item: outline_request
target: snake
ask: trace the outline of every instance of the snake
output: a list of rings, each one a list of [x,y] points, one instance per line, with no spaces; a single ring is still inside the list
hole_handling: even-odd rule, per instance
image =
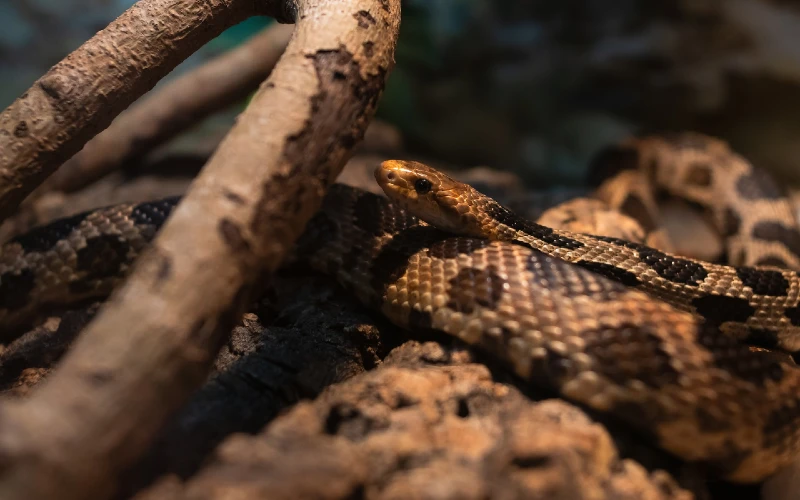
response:
[[[303,263],[334,278],[364,303],[404,329],[440,331],[486,352],[503,362],[525,383],[554,390],[559,396],[622,421],[652,444],[719,477],[742,484],[762,481],[797,457],[800,444],[800,372],[791,360],[748,345],[748,341],[789,352],[800,350],[799,274],[772,261],[762,266],[729,266],[683,258],[628,240],[555,229],[521,218],[493,199],[420,162],[390,159],[379,165],[374,174],[386,197],[334,183],[296,244],[290,262]],[[109,294],[127,274],[181,199],[174,198],[100,208],[42,225],[5,243],[0,254],[0,326],[7,330],[30,321],[49,307],[62,307]],[[788,256],[786,249],[767,245],[754,259],[768,259],[772,252]],[[742,248],[741,225],[729,233],[732,248]],[[643,146],[629,143],[620,150],[645,150]],[[618,151],[603,156],[618,162]]]

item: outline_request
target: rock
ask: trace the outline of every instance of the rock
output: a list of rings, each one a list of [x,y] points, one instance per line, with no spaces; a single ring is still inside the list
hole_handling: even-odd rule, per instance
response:
[[[327,389],[316,401],[301,402],[257,436],[231,436],[223,442],[204,469],[183,484],[167,479],[140,493],[135,499],[290,498],[342,499],[355,497],[379,499],[423,498],[435,499],[534,498],[567,499],[689,499],[693,496],[662,471],[649,472],[631,460],[621,459],[609,433],[577,408],[556,399],[534,403],[512,386],[496,382],[484,365],[474,363],[468,351],[431,342],[421,343],[411,341],[394,350],[379,368]]]

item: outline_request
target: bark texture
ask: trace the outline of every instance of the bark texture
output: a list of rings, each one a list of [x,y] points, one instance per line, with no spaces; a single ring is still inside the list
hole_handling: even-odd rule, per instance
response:
[[[141,0],[107,27],[51,69],[0,115],[0,220],[8,217],[22,200],[62,163],[78,152],[88,140],[107,127],[115,117],[136,99],[152,88],[157,82],[193,52],[227,28],[257,14],[282,16],[279,8],[284,3],[277,0]]]
[[[52,190],[72,192],[96,180],[124,164],[141,158],[153,149],[215,112],[243,99],[266,79],[286,46],[293,27],[276,23],[237,48],[170,82],[123,113],[106,129],[86,144],[82,150],[65,163],[34,193]]]
[[[663,470],[649,471],[635,461],[621,458],[608,430],[575,407],[560,400],[531,401],[512,385],[495,381],[485,365],[474,363],[471,354],[462,348],[410,341],[393,351],[379,368],[329,388],[313,402],[301,402],[257,436],[229,436],[218,448],[204,468],[183,484],[168,477],[134,497],[140,500],[250,498],[292,499],[303,498],[338,500],[357,498],[382,499],[514,499],[518,498],[648,500],[689,500],[695,497]]]
[[[149,251],[140,259],[127,283],[111,297],[44,385],[23,402],[8,402],[0,408],[0,497],[5,498],[103,498],[111,493],[121,472],[144,452],[168,417],[204,381],[216,353],[254,295],[261,275],[275,270],[319,205],[327,187],[337,176],[353,147],[361,140],[393,63],[393,53],[399,26],[399,0],[306,0],[296,2],[297,28],[280,62],[176,209]],[[197,8],[207,12],[215,2],[197,2]],[[163,5],[152,17],[173,11]],[[128,26],[118,23],[111,28],[127,30]],[[26,149],[16,155],[24,161]]]

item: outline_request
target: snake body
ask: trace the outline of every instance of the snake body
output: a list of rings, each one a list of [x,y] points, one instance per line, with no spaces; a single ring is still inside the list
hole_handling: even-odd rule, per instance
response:
[[[726,334],[761,346],[794,352],[800,349],[800,275],[795,271],[773,267],[725,266],[672,255],[647,246],[615,238],[589,235],[554,229],[525,220],[490,198],[436,170],[416,162],[392,161],[384,163],[377,175],[378,182],[390,196],[410,210],[437,226],[456,233],[499,240],[513,241],[598,273],[632,287],[640,289],[683,310],[693,313],[724,330]],[[424,192],[417,188],[421,182],[425,187]]]
[[[793,205],[780,187],[768,173],[755,167],[743,157],[731,150],[727,144],[714,138],[694,133],[682,133],[663,136],[634,137],[603,151],[595,158],[592,173],[594,183],[599,183],[601,179],[616,179],[620,171],[637,171],[649,182],[651,191],[671,194],[702,208],[723,239],[727,263],[739,266],[771,266],[800,270],[800,239]],[[643,205],[634,199],[622,199],[616,204],[625,212],[625,204]],[[652,214],[653,206],[645,202],[645,209],[636,211]],[[646,229],[653,229],[653,222],[646,220],[640,220]],[[615,190],[623,194],[632,190]]]
[[[523,220],[494,201],[419,163],[386,162],[375,174],[386,191],[400,203],[342,185],[334,185],[297,244],[293,256],[334,277],[367,305],[379,310],[395,324],[409,329],[433,329],[453,335],[504,360],[521,378],[556,391],[564,397],[627,422],[655,444],[688,461],[701,462],[723,477],[744,483],[761,480],[795,457],[800,449],[800,370],[768,353],[749,349],[739,339],[756,340],[789,350],[800,349],[795,315],[800,287],[796,272],[776,268],[735,268],[685,259],[621,240],[558,231]],[[6,243],[0,257],[0,324],[7,328],[28,321],[45,306],[104,296],[118,283],[179,200],[174,198],[154,202],[107,207],[54,222]],[[402,207],[417,209],[422,201],[431,201],[421,213],[438,228],[423,222]]]

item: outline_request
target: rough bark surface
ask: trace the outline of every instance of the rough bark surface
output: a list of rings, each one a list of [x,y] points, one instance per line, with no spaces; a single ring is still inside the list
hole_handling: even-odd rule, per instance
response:
[[[213,113],[243,99],[266,79],[287,44],[293,27],[276,23],[236,48],[170,82],[123,113],[106,129],[86,144],[82,150],[63,165],[34,193],[52,190],[71,192],[91,183],[124,164],[141,158],[153,149]]]
[[[127,106],[154,86],[159,80],[193,52],[227,28],[256,14],[281,15],[275,6],[278,0],[210,0],[201,2],[194,0],[141,0],[103,30],[51,69],[0,115],[0,220],[8,217],[22,200],[62,163],[80,150],[85,143],[104,128]]]
[[[393,62],[393,53],[399,26],[399,0],[308,0],[296,2],[297,28],[281,60],[175,211],[148,252],[141,257],[127,283],[111,297],[46,382],[23,402],[6,402],[0,410],[0,498],[103,498],[111,493],[120,474],[143,453],[166,420],[204,380],[219,348],[253,296],[259,277],[276,269],[320,203],[326,188],[338,174],[353,147],[361,140]],[[197,2],[205,13],[216,2]],[[118,23],[107,29],[128,30],[129,26]],[[24,160],[25,150],[15,155]]]
[[[393,351],[379,368],[327,389],[316,401],[298,403],[289,413],[276,419],[260,436],[231,436],[224,441],[201,471],[183,484],[169,477],[135,497],[139,499],[300,498],[343,499],[457,498],[461,499],[514,498],[652,500],[693,498],[690,492],[682,488],[664,471],[649,472],[633,460],[621,459],[608,431],[572,405],[556,400],[532,402],[511,385],[494,381],[486,366],[474,363],[468,351],[431,342],[421,343],[411,341]]]

